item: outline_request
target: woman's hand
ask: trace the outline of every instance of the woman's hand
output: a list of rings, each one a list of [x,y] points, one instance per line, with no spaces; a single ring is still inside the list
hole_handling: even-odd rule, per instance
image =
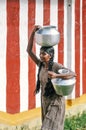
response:
[[[35,25],[33,30],[33,34],[34,33],[42,27],[39,25]]]

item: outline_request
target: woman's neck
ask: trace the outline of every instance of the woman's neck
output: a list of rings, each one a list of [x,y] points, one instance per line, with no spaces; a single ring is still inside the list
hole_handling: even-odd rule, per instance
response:
[[[44,62],[44,66],[47,70],[49,66],[49,63],[48,62]]]

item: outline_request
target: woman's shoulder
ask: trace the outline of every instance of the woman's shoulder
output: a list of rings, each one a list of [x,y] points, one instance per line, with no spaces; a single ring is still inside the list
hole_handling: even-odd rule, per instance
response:
[[[59,68],[60,69],[63,69],[65,67],[61,64],[56,62],[54,62],[52,69],[54,72],[58,73]]]
[[[62,68],[63,68],[65,67],[61,64],[56,62],[54,62],[53,67],[55,67],[59,69]]]

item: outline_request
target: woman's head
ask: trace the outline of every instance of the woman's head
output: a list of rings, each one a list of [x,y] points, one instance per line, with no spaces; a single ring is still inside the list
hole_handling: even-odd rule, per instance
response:
[[[41,47],[40,52],[40,58],[42,62],[41,63],[39,67],[38,76],[38,78],[36,88],[36,93],[38,93],[40,89],[40,84],[39,75],[42,65],[43,67],[43,62],[48,62],[48,70],[51,71],[52,71],[53,62],[54,54],[54,48],[52,47]],[[52,96],[55,92],[52,86],[51,80],[48,78],[48,82],[47,82],[44,96]]]
[[[43,62],[47,62],[50,61],[51,58],[53,61],[54,55],[54,48],[52,47],[43,47],[45,46],[41,47],[40,52],[40,58]]]

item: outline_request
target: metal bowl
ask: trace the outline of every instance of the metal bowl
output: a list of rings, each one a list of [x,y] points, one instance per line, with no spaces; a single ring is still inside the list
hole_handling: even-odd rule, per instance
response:
[[[60,39],[60,33],[57,31],[56,26],[45,26],[43,27],[37,31],[35,33],[35,39],[37,44],[41,46],[53,46],[59,43]]]
[[[59,68],[58,73],[63,74],[68,74],[70,71],[67,69],[60,69]]]
[[[76,80],[74,76],[73,78],[65,80],[60,78],[56,78],[51,80],[56,93],[59,95],[66,96],[71,94],[74,88],[74,86],[76,82]],[[68,72],[69,71],[62,69],[58,71],[62,73],[63,71],[64,70],[66,72],[67,71],[68,74]]]

